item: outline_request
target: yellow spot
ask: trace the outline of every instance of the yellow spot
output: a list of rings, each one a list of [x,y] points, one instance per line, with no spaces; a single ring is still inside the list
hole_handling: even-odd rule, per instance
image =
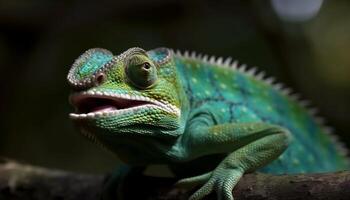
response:
[[[283,154],[279,156],[279,159],[282,160],[284,159],[284,155]]]
[[[226,89],[227,87],[227,85],[222,83],[221,82],[220,86],[222,89]]]
[[[219,133],[215,131],[211,132],[215,135],[218,135]]]
[[[299,165],[300,163],[301,162],[297,159],[293,159],[292,162],[294,165]]]
[[[193,78],[191,79],[193,83],[197,83],[198,82],[196,78]]]

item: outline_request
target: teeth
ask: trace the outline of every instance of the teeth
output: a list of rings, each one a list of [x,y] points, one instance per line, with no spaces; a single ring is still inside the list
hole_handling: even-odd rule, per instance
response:
[[[91,118],[94,117],[95,117],[95,113],[88,113],[87,116]]]
[[[74,119],[79,117],[79,115],[74,113],[70,113],[69,115],[71,119],[72,117]]]
[[[94,114],[98,117],[102,117],[103,113],[101,112],[97,112]]]

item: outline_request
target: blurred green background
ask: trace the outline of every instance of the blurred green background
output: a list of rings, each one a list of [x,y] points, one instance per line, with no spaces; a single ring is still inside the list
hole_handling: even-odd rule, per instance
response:
[[[327,125],[333,126],[340,138],[349,146],[350,142],[350,11],[350,2],[346,0],[332,1],[312,0],[308,1],[296,0],[282,0],[261,1],[257,0],[225,1],[198,0],[194,1],[157,0],[91,1],[80,0],[64,1],[37,0],[33,1],[22,0],[0,1],[0,65],[1,69],[0,100],[0,155],[37,165],[83,172],[102,172],[114,168],[118,161],[114,155],[90,143],[77,133],[67,117],[72,108],[67,101],[70,89],[66,81],[66,75],[75,58],[89,48],[98,47],[106,48],[117,54],[131,47],[137,46],[147,49],[163,46],[184,50],[193,50],[211,55],[230,56],[250,66],[257,66],[302,95],[303,99],[309,99],[320,111],[320,115],[327,119]]]

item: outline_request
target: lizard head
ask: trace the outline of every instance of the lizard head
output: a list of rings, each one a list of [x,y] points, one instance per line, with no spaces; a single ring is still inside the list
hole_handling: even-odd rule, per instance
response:
[[[77,124],[83,134],[89,138],[107,147],[112,146],[126,138],[137,138],[141,137],[150,138],[154,137],[169,138],[175,138],[181,134],[181,102],[180,98],[182,93],[173,58],[172,53],[169,49],[163,48],[146,51],[140,48],[131,48],[117,56],[106,50],[97,48],[88,50],[75,61],[68,74],[68,81],[72,87],[73,91],[70,97],[70,102],[75,108],[75,112],[70,114],[70,118]]]

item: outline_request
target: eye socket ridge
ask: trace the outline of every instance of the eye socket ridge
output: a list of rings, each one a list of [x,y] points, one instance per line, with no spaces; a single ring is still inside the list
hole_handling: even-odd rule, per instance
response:
[[[157,69],[155,65],[150,61],[148,61],[148,59],[141,55],[135,55],[137,56],[132,56],[126,64],[125,70],[127,78],[132,85],[140,89],[145,89],[149,88],[154,85],[157,79]]]

